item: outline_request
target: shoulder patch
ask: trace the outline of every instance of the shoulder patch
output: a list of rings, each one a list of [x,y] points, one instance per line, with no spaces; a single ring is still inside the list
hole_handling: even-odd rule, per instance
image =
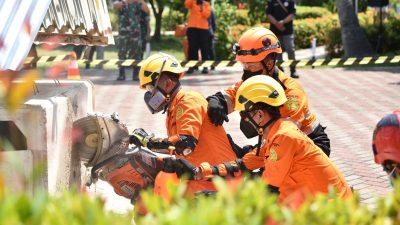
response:
[[[286,100],[288,101],[285,103],[286,108],[291,111],[295,111],[299,108],[299,104],[297,98],[295,97],[290,97]]]
[[[271,161],[275,161],[273,162],[277,161],[277,154],[274,148],[272,146],[269,150],[269,155],[268,160]]]
[[[176,115],[176,120],[180,119],[183,115],[183,110],[182,106],[178,106],[177,108]]]

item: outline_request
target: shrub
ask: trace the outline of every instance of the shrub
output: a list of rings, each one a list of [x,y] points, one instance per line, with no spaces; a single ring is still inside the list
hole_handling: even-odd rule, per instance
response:
[[[395,52],[393,53],[399,53],[400,49],[400,17],[394,17],[390,18],[390,16],[388,21],[385,25],[385,30],[384,34],[385,38],[384,45],[384,52],[393,51]]]
[[[312,38],[314,37],[317,38],[317,44],[319,46],[328,44],[329,35],[331,35],[330,30],[335,28],[339,26],[339,22],[337,16],[333,15],[320,18],[311,18],[299,20],[295,20],[294,23],[295,41],[296,49],[310,48]],[[228,44],[225,48],[220,48],[220,51],[226,51],[228,52],[218,53],[221,55],[231,56],[231,50],[232,44],[238,40],[242,34],[242,33],[252,27],[259,26],[269,28],[270,24],[268,23],[260,23],[252,26],[246,25],[233,25],[228,29],[223,31],[231,36],[227,39],[230,47],[228,49]],[[339,37],[340,39],[340,32]]]
[[[216,195],[210,197],[198,196],[194,199],[182,198],[182,188],[171,189],[172,193],[172,201],[168,204],[158,197],[154,196],[150,191],[142,194],[143,199],[150,212],[145,217],[137,217],[137,224],[146,224],[150,225],[167,224],[207,224],[211,225],[232,224],[317,224],[367,224],[398,224],[400,221],[400,186],[398,182],[395,188],[395,192],[389,195],[385,198],[376,199],[376,207],[370,207],[360,203],[358,194],[355,192],[354,196],[346,200],[335,198],[335,192],[331,191],[328,195],[318,195],[312,198],[305,199],[304,203],[295,208],[277,204],[275,195],[267,193],[265,184],[260,180],[247,180],[236,188],[236,191],[232,191],[226,183],[219,179],[215,179],[215,183],[219,191]],[[299,198],[294,198],[290,203],[300,203]]]
[[[313,37],[317,38],[317,45],[325,45],[327,42],[327,37],[329,30],[333,28],[338,26],[339,22],[337,16],[327,16],[320,18],[311,18],[299,20],[295,20],[294,22],[295,44],[297,49],[309,48],[310,46],[311,40]]]
[[[237,23],[237,24],[244,25],[251,25],[250,18],[249,20],[248,10],[244,9],[238,9],[236,13],[237,19],[236,17]]]
[[[387,19],[383,22],[384,29],[382,45],[382,54],[398,54],[400,51],[400,17],[392,13],[390,13]],[[371,12],[367,11],[367,12],[358,14],[358,17],[360,25],[365,32],[367,37],[373,48],[376,48],[378,42],[379,30],[379,25],[373,18]],[[334,57],[339,57],[343,55],[344,51],[342,42],[341,37],[341,30],[338,22],[338,26],[331,29],[328,32],[326,43],[326,50],[329,56]]]
[[[152,189],[141,194],[148,213],[144,216],[129,212],[123,215],[113,213],[104,210],[102,200],[98,198],[92,198],[86,195],[75,192],[66,192],[56,196],[49,196],[44,193],[36,193],[34,197],[30,197],[25,193],[20,193],[4,190],[0,185],[0,224],[26,224],[33,225],[72,224],[76,225],[85,224],[97,224],[101,225],[112,224],[145,224],[149,225],[174,224],[208,224],[212,225],[231,224],[239,225],[244,224],[328,224],[332,225],[339,224],[400,224],[400,179],[395,184],[394,191],[383,198],[378,198],[373,202],[375,207],[371,207],[361,203],[357,192],[350,198],[345,200],[336,198],[333,190],[327,195],[320,195],[310,198],[304,198],[297,196],[289,201],[290,205],[278,205],[276,195],[268,193],[265,183],[261,179],[248,180],[235,185],[228,184],[221,179],[215,178],[214,182],[219,191],[215,195],[207,197],[199,195],[194,198],[183,197],[185,187],[182,184],[176,187],[170,186],[171,199],[168,203],[163,199],[154,195]]]
[[[43,193],[36,193],[34,197],[30,197],[25,193],[17,193],[9,191],[0,194],[0,224],[31,224],[29,225],[74,224],[78,225],[81,224],[97,224],[101,225],[112,224],[131,224],[132,214],[120,215],[110,212],[104,211],[102,201],[98,198],[94,198],[74,192],[64,193],[58,196],[51,197]]]
[[[317,18],[331,15],[331,12],[325,8],[321,7],[311,7],[303,6],[299,6],[297,7],[296,8],[296,13],[295,20],[299,19],[312,18]]]
[[[215,8],[214,10],[216,21],[217,29],[215,33],[215,37],[216,41],[215,46],[215,51],[216,59],[219,60],[223,59],[224,60],[232,58],[232,44],[236,41],[233,36],[229,28],[237,24],[236,19],[236,14],[237,6],[230,4],[228,0],[222,0],[215,4]]]
[[[333,57],[340,57],[344,54],[344,50],[341,39],[341,31],[340,27],[336,27],[331,29],[327,32],[327,42],[325,48],[326,51],[328,56]]]
[[[163,15],[162,24],[162,26],[163,30],[168,31],[174,31],[176,27],[176,25],[182,24],[187,21],[186,20],[185,14],[181,12],[176,10],[170,9],[168,13]]]
[[[263,22],[265,22],[267,21],[267,17],[265,13],[266,5],[266,1],[262,0],[248,0],[248,17],[250,21],[250,24],[253,25]]]
[[[111,25],[113,31],[118,31],[118,26],[119,28],[118,21],[118,14],[115,9],[110,8],[108,9]]]

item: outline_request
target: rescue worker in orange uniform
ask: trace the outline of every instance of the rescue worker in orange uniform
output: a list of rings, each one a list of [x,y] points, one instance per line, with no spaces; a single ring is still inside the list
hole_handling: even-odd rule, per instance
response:
[[[375,162],[383,167],[384,171],[389,175],[391,182],[400,176],[400,109],[396,109],[393,113],[387,115],[380,120],[376,126],[373,135],[372,148]]]
[[[284,90],[280,84],[274,79],[268,76],[260,75],[249,78],[243,82],[237,91],[235,102],[235,110],[238,110],[243,119],[249,122],[254,130],[258,133],[259,139],[257,147],[252,151],[248,153],[241,159],[216,165],[208,162],[201,163],[200,167],[188,169],[194,174],[194,178],[200,180],[209,179],[216,175],[221,176],[234,176],[243,170],[258,168],[264,166],[265,170],[263,171],[262,178],[268,185],[270,191],[279,194],[279,199],[281,202],[291,195],[299,191],[309,194],[314,195],[318,193],[327,193],[329,186],[336,188],[338,197],[344,198],[353,195],[343,176],[337,168],[323,152],[314,144],[312,140],[299,130],[295,123],[290,119],[281,117],[279,108],[287,102]]]
[[[330,141],[326,133],[314,114],[310,109],[307,95],[299,82],[288,76],[278,69],[276,62],[278,55],[282,53],[281,46],[278,39],[273,32],[265,28],[258,27],[249,29],[242,35],[237,44],[234,45],[234,51],[236,54],[236,60],[241,62],[244,72],[241,80],[237,82],[232,86],[207,98],[209,103],[208,108],[208,114],[213,124],[217,126],[222,125],[224,121],[229,121],[227,114],[232,113],[235,106],[235,98],[238,89],[243,82],[250,77],[261,74],[270,76],[280,83],[283,87],[288,100],[280,110],[281,117],[288,117],[295,121],[296,125],[306,134],[310,137],[317,146],[328,156],[330,155]],[[252,132],[247,132],[247,138],[251,138],[257,136],[257,132],[253,130],[251,125],[242,119],[239,126],[241,130],[254,131]]]
[[[176,157],[185,159],[195,166],[199,166],[201,162],[206,161],[215,164],[236,159],[236,155],[231,146],[226,133],[223,127],[215,127],[210,121],[207,115],[207,101],[201,94],[191,91],[185,91],[181,89],[180,79],[184,76],[184,71],[179,62],[172,56],[162,53],[158,53],[152,55],[143,62],[139,74],[140,88],[147,90],[144,96],[145,102],[152,114],[157,113],[162,111],[167,112],[166,125],[168,137],[164,138],[155,137],[146,133],[143,129],[139,128],[134,130],[131,136],[131,143],[149,148],[150,150],[161,149],[167,149],[172,145],[175,149]],[[215,191],[214,185],[209,181],[193,181],[188,181],[188,193],[194,193],[205,190]]]

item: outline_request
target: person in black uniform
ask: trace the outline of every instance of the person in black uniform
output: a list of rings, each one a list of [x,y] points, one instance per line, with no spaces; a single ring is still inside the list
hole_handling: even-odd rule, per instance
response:
[[[295,60],[295,47],[294,43],[293,20],[296,11],[295,6],[294,0],[269,0],[266,9],[266,13],[269,19],[270,23],[270,29],[278,38],[282,46],[283,51],[286,51],[290,60]],[[292,78],[300,78],[296,70],[295,66],[290,66],[290,72]],[[279,54],[278,61],[282,61],[282,54]]]

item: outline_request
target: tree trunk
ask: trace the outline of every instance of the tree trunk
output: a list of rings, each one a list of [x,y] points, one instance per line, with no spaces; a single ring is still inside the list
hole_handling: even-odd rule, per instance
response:
[[[150,0],[151,7],[154,15],[156,24],[155,23],[155,28],[153,38],[154,40],[159,41],[161,38],[161,29],[162,19],[162,15],[164,8],[163,0]],[[156,2],[157,6],[156,8],[155,4]]]
[[[162,14],[163,10],[162,9],[161,13],[155,14],[155,31],[153,36],[154,40],[155,40],[159,41],[161,38],[161,30],[162,18]]]
[[[375,53],[370,44],[364,32],[359,25],[358,19],[354,8],[351,0],[336,0],[336,6],[339,14],[339,18],[341,27],[341,33],[342,41],[346,57],[357,57],[370,56],[375,54]]]

